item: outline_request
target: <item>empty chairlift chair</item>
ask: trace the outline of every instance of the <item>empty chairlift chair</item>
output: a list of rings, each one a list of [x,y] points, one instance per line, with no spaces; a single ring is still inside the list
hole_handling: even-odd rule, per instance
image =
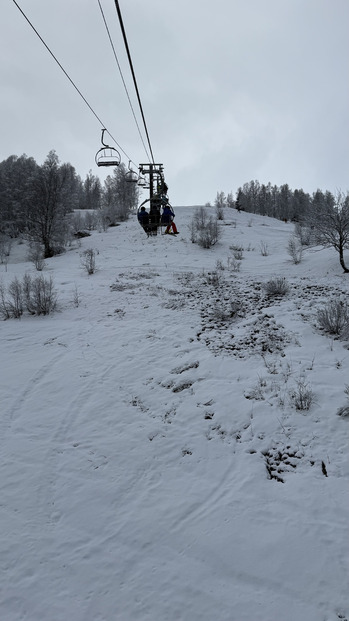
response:
[[[119,166],[121,160],[121,156],[117,149],[108,145],[104,141],[104,135],[105,129],[102,129],[102,133],[101,142],[103,146],[98,150],[95,156],[95,161],[98,167],[112,167]]]

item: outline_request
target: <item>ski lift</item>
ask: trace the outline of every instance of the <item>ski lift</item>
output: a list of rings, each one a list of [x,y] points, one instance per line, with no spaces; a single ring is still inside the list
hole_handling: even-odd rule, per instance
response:
[[[102,129],[101,143],[103,145],[95,155],[95,161],[98,167],[102,167],[119,166],[121,159],[120,153],[113,147],[111,147],[104,142],[104,133],[107,129]]]
[[[145,177],[141,175],[139,175],[137,183],[139,187],[143,188],[150,187],[146,185],[148,184],[147,183]]]
[[[159,225],[160,227],[161,219],[160,208],[154,202],[147,198],[139,207],[137,211],[137,218],[139,223],[142,227],[148,236],[156,236]],[[149,211],[146,211],[145,204],[150,201]]]
[[[165,206],[169,203],[167,195],[168,187],[164,180],[162,164],[148,163],[139,165],[139,170],[138,185],[149,190],[149,198],[144,201],[140,206],[138,210],[138,219],[148,236],[158,235],[158,229],[162,227],[162,213]],[[140,213],[145,211],[145,203],[149,203],[149,209],[143,217]]]
[[[130,159],[128,167],[130,169],[126,172],[125,176],[125,180],[130,183],[137,183],[139,178],[137,173],[130,167],[131,161]]]

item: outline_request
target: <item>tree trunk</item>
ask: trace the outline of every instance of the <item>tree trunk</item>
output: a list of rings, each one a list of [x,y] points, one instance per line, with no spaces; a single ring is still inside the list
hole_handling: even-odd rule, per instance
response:
[[[44,248],[44,258],[52,258],[54,255],[54,251],[48,238],[47,238],[43,240]]]
[[[345,273],[349,273],[349,268],[347,268],[344,261],[344,256],[342,243],[339,248],[339,258],[341,266],[343,269]]]

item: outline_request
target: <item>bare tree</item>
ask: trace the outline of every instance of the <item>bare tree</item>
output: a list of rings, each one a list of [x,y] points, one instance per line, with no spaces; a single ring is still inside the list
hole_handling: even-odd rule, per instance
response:
[[[301,263],[303,251],[303,247],[301,243],[297,237],[293,236],[289,238],[289,239],[287,247],[287,251],[291,258],[294,264],[298,264]]]
[[[220,235],[217,218],[208,215],[207,211],[204,207],[200,207],[195,210],[190,227],[191,239],[192,243],[198,243],[198,245],[204,248],[209,248],[218,242]]]
[[[226,206],[226,198],[224,192],[220,191],[222,192],[217,192],[216,198],[214,203],[216,210],[216,216],[218,220],[224,220],[224,209]]]
[[[310,226],[313,231],[315,242],[325,247],[332,247],[338,252],[340,263],[345,273],[349,273],[349,269],[346,265],[344,259],[344,250],[349,248],[349,191],[346,195],[342,192],[338,191],[335,197],[329,195],[326,200],[316,204],[309,212],[306,217],[306,225]]]
[[[43,164],[32,177],[29,181],[29,193],[27,203],[26,228],[25,235],[32,241],[42,243],[44,250],[44,258],[52,257],[59,251],[59,247],[64,246],[67,226],[65,216],[69,208],[66,202],[66,190],[70,185],[71,180],[70,176],[69,165],[60,166],[58,157],[55,151],[51,151]]]
[[[139,196],[139,189],[136,183],[131,183],[127,180],[126,173],[126,169],[125,165],[121,163],[114,171],[112,176],[108,176],[105,181],[103,195],[103,209],[105,217],[111,226],[117,224],[118,222],[127,220],[131,211],[136,208]]]
[[[25,219],[25,201],[28,195],[28,180],[37,171],[38,166],[33,158],[28,158],[25,154],[20,157],[13,155],[0,163],[0,231],[13,237],[17,237],[23,230]]]
[[[99,178],[93,174],[91,170],[90,170],[83,184],[81,206],[82,209],[96,210],[101,208],[102,200],[102,185]]]

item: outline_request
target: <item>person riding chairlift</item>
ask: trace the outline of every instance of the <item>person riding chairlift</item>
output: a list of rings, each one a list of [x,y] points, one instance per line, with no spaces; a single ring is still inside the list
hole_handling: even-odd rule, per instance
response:
[[[167,225],[165,232],[165,234],[170,234],[172,227],[172,230],[173,234],[177,235],[178,231],[176,225],[173,220],[175,216],[174,212],[169,204],[168,204],[164,206],[163,212],[161,218],[161,222],[163,225]]]
[[[143,206],[138,214],[138,219],[145,232],[149,233],[149,215],[144,206]]]

